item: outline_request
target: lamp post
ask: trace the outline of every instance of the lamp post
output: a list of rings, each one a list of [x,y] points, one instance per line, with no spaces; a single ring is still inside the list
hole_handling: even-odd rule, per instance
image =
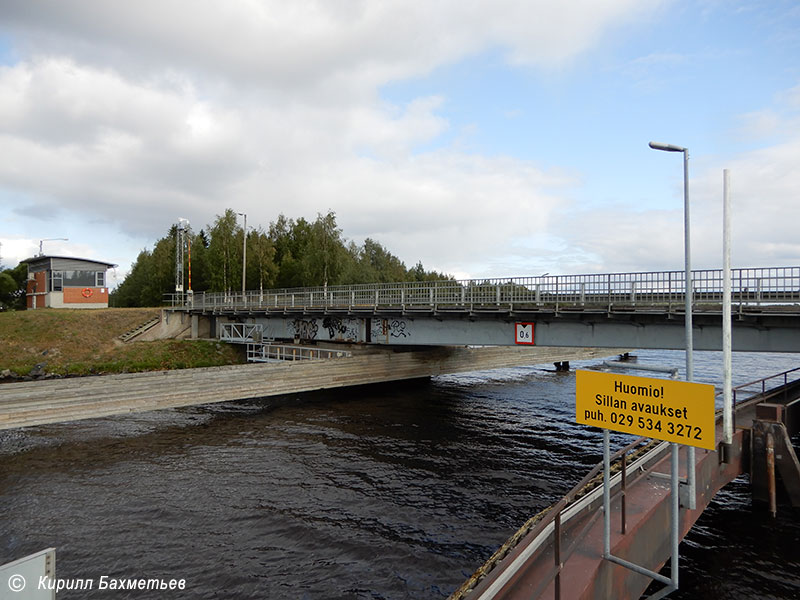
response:
[[[691,259],[689,195],[688,180],[688,149],[673,145],[654,142],[648,143],[652,149],[671,152],[682,152],[684,160],[684,234],[685,260],[685,328],[686,350],[686,375],[687,381],[693,381],[693,356],[692,311],[693,289],[691,277]]]
[[[242,298],[244,303],[246,303],[246,248],[247,226],[247,221],[246,223],[247,215],[244,213],[237,213],[238,215],[243,216],[243,250],[242,273]]]
[[[688,161],[689,157],[688,148],[650,141],[649,145],[651,149],[669,152],[683,152],[684,192],[684,238],[685,260],[685,345],[686,381],[693,382],[693,342],[692,321],[693,287],[691,272],[690,214],[688,178]],[[690,509],[696,509],[695,450],[693,446],[689,446],[687,453],[688,466],[689,504]]]
[[[46,241],[68,241],[68,238],[46,238],[48,239],[44,239],[40,240],[39,245],[39,256],[43,256],[43,242]]]

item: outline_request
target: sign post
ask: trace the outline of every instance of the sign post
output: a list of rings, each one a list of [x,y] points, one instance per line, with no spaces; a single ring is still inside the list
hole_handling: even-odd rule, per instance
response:
[[[603,493],[604,513],[603,558],[663,583],[667,586],[650,596],[648,600],[657,600],[678,589],[679,553],[679,444],[710,449],[715,447],[715,419],[714,386],[704,384],[577,370],[576,375],[576,422],[602,428],[604,464]],[[646,568],[613,555],[610,543],[610,429],[622,432],[671,442],[671,488],[670,492],[671,524],[670,539],[671,555],[671,577],[667,578]]]

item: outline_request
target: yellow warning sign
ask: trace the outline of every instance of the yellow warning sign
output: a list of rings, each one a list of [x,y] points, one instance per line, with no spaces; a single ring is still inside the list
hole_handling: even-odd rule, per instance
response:
[[[576,419],[578,423],[713,450],[715,446],[715,401],[714,386],[689,382],[577,370],[576,375]]]

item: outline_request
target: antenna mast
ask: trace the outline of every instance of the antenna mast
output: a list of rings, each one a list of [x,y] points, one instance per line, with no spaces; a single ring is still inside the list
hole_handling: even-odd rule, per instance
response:
[[[183,294],[184,290],[184,250],[186,245],[187,233],[189,226],[189,221],[184,218],[179,218],[176,230],[176,247],[175,290],[176,294]]]

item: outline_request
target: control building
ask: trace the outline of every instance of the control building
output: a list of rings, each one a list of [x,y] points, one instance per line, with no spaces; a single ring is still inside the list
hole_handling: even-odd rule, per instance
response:
[[[101,261],[70,257],[41,255],[21,261],[28,266],[28,278],[26,291],[27,309],[33,309],[46,307],[55,308],[108,308],[107,270],[118,265]]]

